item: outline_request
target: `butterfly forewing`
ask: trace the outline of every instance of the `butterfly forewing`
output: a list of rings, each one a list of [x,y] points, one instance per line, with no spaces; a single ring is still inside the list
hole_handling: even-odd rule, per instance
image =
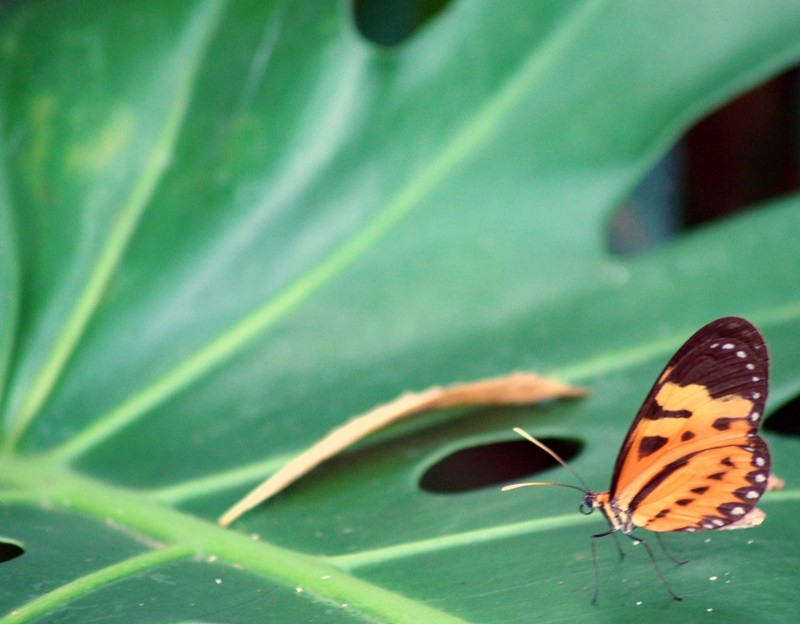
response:
[[[635,524],[656,531],[698,530],[718,528],[737,521],[755,505],[763,492],[769,472],[769,455],[766,443],[757,433],[766,401],[768,378],[768,354],[763,338],[753,325],[741,318],[725,317],[703,327],[686,342],[665,367],[636,417],[622,446],[614,471],[609,496],[616,506],[627,511]]]

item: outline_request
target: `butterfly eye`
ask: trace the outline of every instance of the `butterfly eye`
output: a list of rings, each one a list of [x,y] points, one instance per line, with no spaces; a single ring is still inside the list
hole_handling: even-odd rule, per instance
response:
[[[595,493],[590,491],[586,493],[579,507],[580,512],[584,515],[590,515],[594,511],[595,505]]]

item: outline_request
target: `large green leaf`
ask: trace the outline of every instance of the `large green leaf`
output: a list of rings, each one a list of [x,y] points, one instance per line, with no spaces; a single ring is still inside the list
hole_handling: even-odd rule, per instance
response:
[[[23,544],[25,554],[3,565],[0,608],[14,622],[472,621],[794,621],[797,544],[796,440],[769,434],[776,470],[790,486],[765,498],[766,523],[757,530],[674,537],[669,544],[695,561],[664,572],[685,602],[671,603],[642,552],[618,564],[613,546],[601,544],[601,605],[589,607],[593,581],[587,538],[603,521],[577,514],[574,492],[540,488],[501,495],[496,487],[442,496],[421,490],[418,478],[453,450],[513,438],[509,427],[522,424],[536,435],[574,439],[584,444],[573,464],[594,487],[605,487],[619,442],[647,388],[673,349],[702,323],[726,314],[744,314],[762,327],[773,350],[773,408],[800,390],[800,201],[793,199],[673,241],[657,251],[628,259],[608,255],[605,228],[610,212],[692,119],[800,58],[800,8],[792,3],[696,3],[456,1],[413,38],[391,51],[370,47],[355,33],[346,2],[207,2],[29,3],[6,12],[1,36],[3,153],[0,183],[0,369],[3,376],[2,535]],[[527,409],[463,411],[429,416],[389,432],[330,462],[224,531],[214,518],[258,481],[333,427],[404,390],[532,369],[591,387],[590,398]]]

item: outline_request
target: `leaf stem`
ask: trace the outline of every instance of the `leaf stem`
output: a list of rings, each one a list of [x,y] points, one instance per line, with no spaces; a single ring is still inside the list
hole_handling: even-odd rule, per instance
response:
[[[7,457],[0,457],[0,471],[7,483],[19,488],[38,492],[43,503],[101,518],[138,533],[150,541],[166,544],[165,549],[149,553],[151,560],[141,555],[93,574],[89,575],[41,598],[49,602],[24,605],[18,611],[29,608],[34,615],[40,615],[45,607],[53,607],[80,595],[104,580],[128,574],[137,566],[147,567],[160,557],[216,556],[219,561],[242,566],[252,573],[291,589],[302,587],[303,593],[338,607],[346,603],[349,609],[368,618],[400,623],[434,622],[448,624],[464,624],[462,619],[418,601],[354,577],[324,559],[283,548],[265,541],[254,541],[249,536],[221,528],[212,523],[153,502],[147,495],[108,486],[75,473],[61,465],[41,459]],[[17,616],[8,616],[8,622],[20,622]]]

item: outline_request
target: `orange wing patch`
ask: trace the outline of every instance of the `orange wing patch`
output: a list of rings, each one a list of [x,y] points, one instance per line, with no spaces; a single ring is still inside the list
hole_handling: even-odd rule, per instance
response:
[[[627,497],[629,506],[634,496],[642,491],[653,476],[650,469],[655,466],[668,466],[701,452],[708,451],[709,439],[713,439],[716,446],[722,449],[728,445],[747,445],[753,428],[754,401],[735,395],[729,395],[713,400],[703,385],[691,384],[683,387],[673,383],[665,383],[655,396],[655,401],[660,404],[664,413],[683,415],[663,416],[648,426],[642,424],[631,438],[629,451],[622,466],[624,487],[619,488],[618,499],[623,500]]]

